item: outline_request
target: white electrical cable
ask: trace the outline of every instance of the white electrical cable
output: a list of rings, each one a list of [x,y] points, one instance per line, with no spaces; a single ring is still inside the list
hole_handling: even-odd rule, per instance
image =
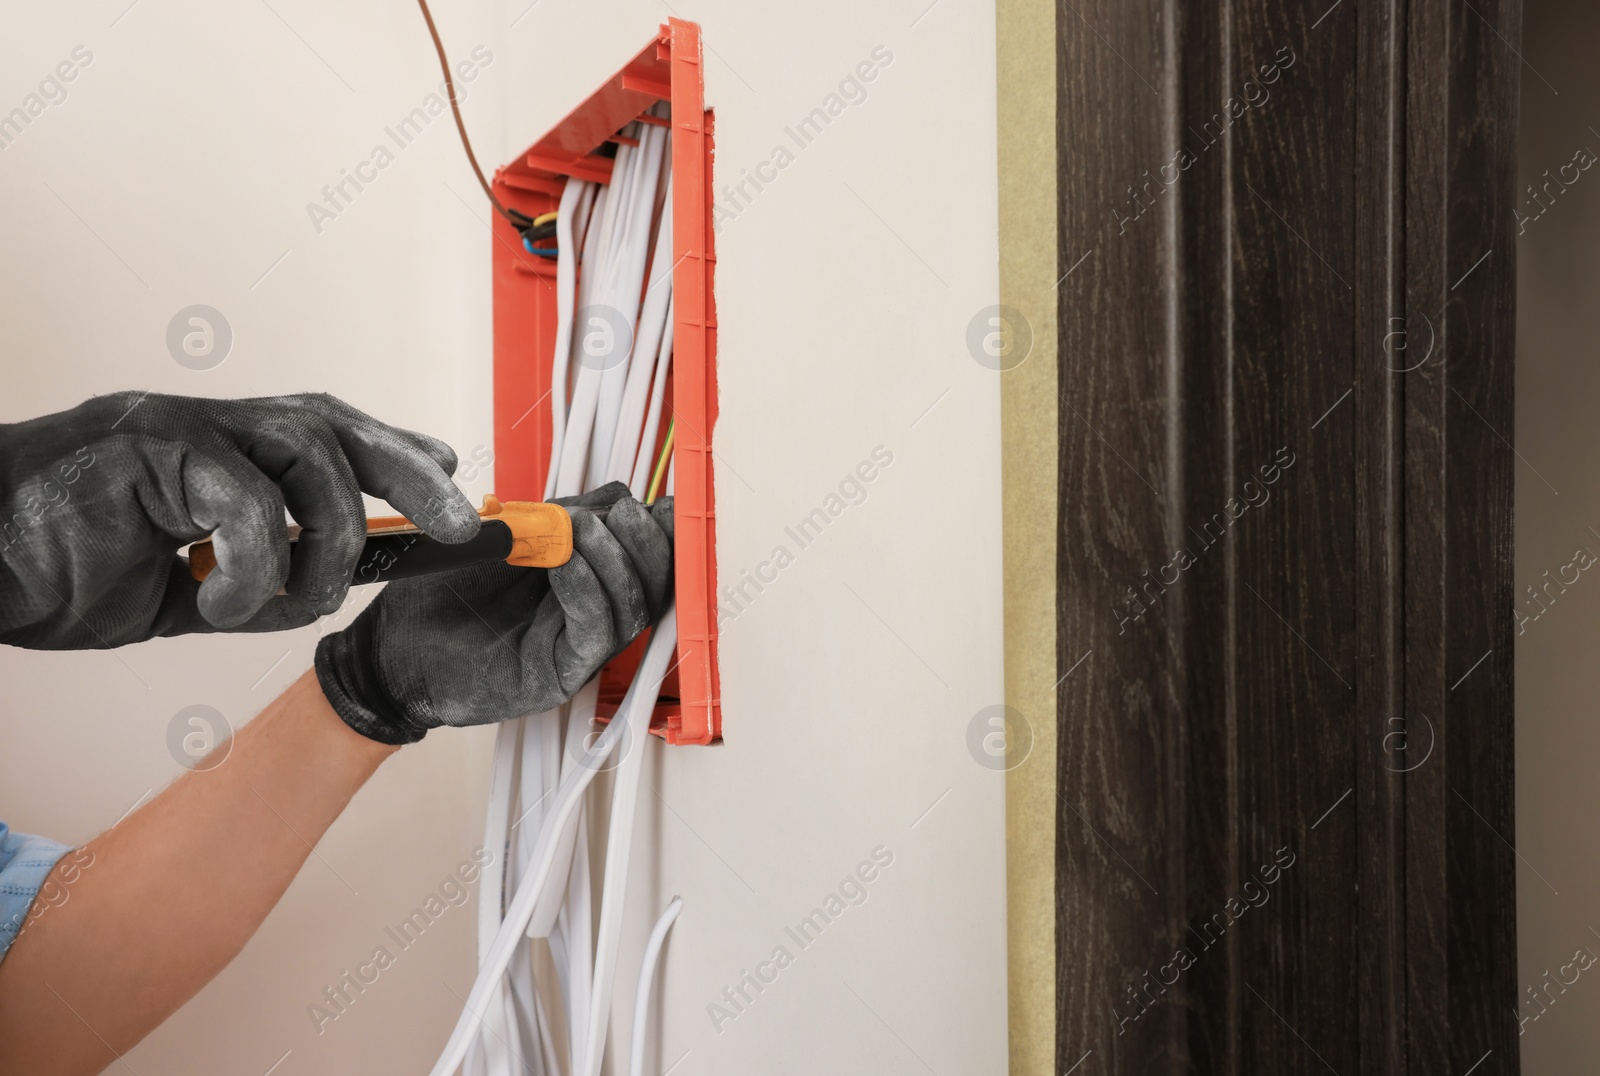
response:
[[[508,820],[505,813],[490,810],[485,821],[484,848],[491,857],[481,873],[478,927],[480,950],[486,949],[501,921],[504,897]],[[520,730],[517,722],[503,722],[497,729],[490,790],[491,800],[509,796],[517,757],[516,748]]]
[[[552,718],[539,715],[502,726],[503,734],[514,725],[520,734],[519,744],[504,735],[496,739],[496,774],[504,772],[507,759],[521,758],[520,789],[513,790],[511,781],[501,779],[492,785],[487,825],[498,832],[486,836],[486,847],[501,851],[493,861],[493,879],[486,878],[480,897],[480,954],[488,951],[506,899],[504,878],[519,878],[535,844],[540,823],[547,776],[539,759],[547,753],[559,758],[559,732]],[[552,457],[545,497],[550,498],[564,432],[567,408],[566,387],[570,358],[579,255],[587,235],[591,211],[603,191],[596,185],[569,178],[563,190],[557,215],[557,324],[551,369]],[[547,1050],[536,1010],[538,1001],[531,975],[531,952],[524,945],[517,963],[524,973],[511,976],[508,1007],[519,1026],[523,1043],[532,1038]],[[493,1044],[487,1042],[474,1054],[482,1068],[474,1067],[473,1076],[498,1076]],[[508,828],[515,827],[512,839],[506,840]]]
[[[600,264],[605,255],[615,200],[610,186],[602,186],[596,193],[578,252],[579,264],[578,290],[571,300],[571,308],[566,316],[571,324],[571,336],[567,359],[557,368],[551,367],[550,396],[561,395],[563,416],[562,441],[550,458],[550,468],[544,480],[544,500],[552,500],[557,494],[564,460],[570,446],[574,407],[573,381],[580,379],[585,366],[580,356],[575,377],[570,355],[575,351],[582,352],[590,328],[575,322],[579,311],[587,311],[600,284]],[[560,271],[560,253],[557,253],[557,271]]]
[[[586,805],[580,801],[575,817],[578,841],[567,882],[567,899],[559,916],[567,935],[567,1005],[569,1053],[583,1041],[583,1032],[589,1020],[589,1002],[593,978],[593,920],[588,819]],[[569,1068],[576,1063],[576,1057],[569,1057]],[[551,886],[548,879],[545,884],[547,889]]]
[[[513,839],[510,844],[511,879],[520,878],[531,858],[543,816],[543,808],[558,782],[550,778],[545,762],[546,756],[559,758],[560,746],[558,721],[561,713],[559,707],[556,712],[524,719],[519,772],[520,777]],[[532,948],[524,942],[513,959],[510,987],[519,1031],[528,1053],[538,1056],[542,1044],[539,1039],[541,1025],[537,1010],[539,999],[532,973]],[[479,949],[486,952],[492,938]]]
[[[642,334],[648,331],[640,322],[640,299],[650,252],[650,235],[668,135],[666,129],[643,125],[631,206],[621,241],[625,257],[619,261],[613,286],[617,297],[617,308],[630,327],[629,349],[604,365],[600,373],[600,386],[590,452],[588,475],[591,487],[604,484],[630,362]],[[663,214],[663,220],[670,219],[670,214]],[[654,355],[654,343],[648,349]]]
[[[646,297],[639,318],[639,328],[620,401],[614,435],[602,483],[609,481],[629,481],[639,453],[651,455],[655,443],[641,444],[640,435],[648,405],[652,378],[664,339],[671,330],[673,229],[670,212],[663,215],[655,245]],[[670,176],[667,185],[668,206],[671,202]]]
[[[580,251],[590,255],[589,262],[594,266],[606,244],[605,213],[609,188],[580,182],[577,187],[581,193],[571,218],[572,238],[558,253],[558,326],[564,322],[565,330],[558,329],[558,352],[552,367],[551,413],[561,415],[561,435],[553,422],[552,452],[545,497],[554,497],[567,411],[566,385],[571,364],[572,325],[575,305],[592,291],[593,275],[577,280]],[[561,731],[568,711],[564,707],[558,712],[522,719],[535,725],[538,733],[524,738],[523,757],[524,777],[520,809],[524,816],[512,859],[515,865],[514,878],[523,875],[546,814],[543,799],[555,790],[560,773]],[[512,986],[525,1020],[532,1002],[537,1003],[537,990],[531,976],[514,976]],[[552,1026],[547,1017],[536,1022],[543,1050],[554,1049],[548,1038]],[[571,977],[566,960],[557,964],[563,996],[569,996],[568,981]],[[525,940],[519,947],[516,958],[518,965],[531,965],[532,949]],[[560,289],[560,268],[565,264],[578,287]],[[491,811],[506,811],[510,803],[492,803]],[[571,854],[560,872],[564,884]],[[557,905],[566,886],[555,887]],[[587,942],[580,943],[572,951],[587,950]],[[580,984],[587,984],[587,975],[578,976]]]
[[[631,1041],[631,1061],[628,1076],[643,1076],[643,1066],[646,1052],[644,1042],[648,1021],[648,1006],[655,971],[666,936],[679,916],[683,906],[682,898],[675,896],[658,919],[647,942],[637,986]]]
[[[558,1076],[560,1069],[555,1047],[554,1028],[542,995],[535,994],[535,1007],[536,1023],[534,1031],[542,1053],[545,1076]],[[531,983],[532,977],[532,967],[525,967],[525,972]]]
[[[497,994],[500,1003],[498,1007],[492,1007],[486,1015],[495,1021],[494,1026],[489,1028],[491,1039],[498,1048],[490,1063],[492,1072],[505,1072],[525,1069],[524,1053],[513,1044],[513,1039],[521,1039],[518,1030],[519,1023],[510,985],[506,977],[502,977]],[[512,1061],[514,1057],[518,1063],[513,1069]]]
[[[531,959],[514,957],[508,975],[513,1003],[512,1013],[514,1020],[515,1046],[521,1063],[515,1071],[536,1071],[542,1059],[543,1041],[540,1028],[539,999],[533,980]]]
[[[575,816],[560,835],[550,889],[536,905],[528,929],[529,937],[547,937],[554,927],[556,917],[566,897],[567,881],[577,841],[578,816]],[[592,679],[571,702],[571,713],[567,726],[566,740],[568,748],[561,762],[562,776],[577,762],[575,756],[582,757],[572,745],[583,742],[592,727],[598,695],[598,681]]]
[[[578,339],[584,343],[579,355],[584,368],[579,371],[563,455],[561,485],[580,482],[586,474],[593,486],[604,473],[614,428],[617,403],[626,375],[626,365],[637,326],[643,280],[649,253],[649,236],[666,135],[661,128],[635,124],[640,146],[621,146],[612,177],[623,176],[612,200],[618,211],[612,217],[613,241],[607,254],[602,284],[593,303],[579,311]]]
[[[507,723],[497,738],[485,847],[498,851],[480,894],[479,934],[482,963],[467,1006],[440,1066],[467,1057],[469,1076],[511,1076],[532,1062],[559,1076],[556,1024],[545,1002],[534,960],[537,938],[545,936],[556,981],[564,1002],[567,1071],[573,1076],[598,1074],[603,1065],[643,755],[659,676],[645,703],[642,680],[662,633],[659,628],[611,726],[623,725],[638,744],[639,759],[620,763],[614,779],[597,936],[593,915],[586,795],[598,754],[611,728],[587,751],[583,746],[595,721],[598,677],[563,709]],[[652,467],[672,338],[671,268],[672,244],[668,131],[636,123],[625,130],[639,145],[619,144],[610,184],[567,181],[557,216],[557,329],[551,371],[552,446],[545,498],[569,496]],[[596,330],[623,334],[630,347],[604,356],[605,363],[588,362]],[[597,325],[590,309],[607,314]]]
[[[582,265],[599,249],[601,228],[609,187],[594,183],[584,183],[577,208],[571,247],[563,253],[558,247],[558,275],[563,259],[568,263],[577,279],[575,289],[562,294],[558,286],[558,321],[564,317],[566,328],[557,338],[566,340],[565,360],[553,373],[551,395],[552,411],[561,414],[561,429],[552,428],[552,453],[547,473],[544,499],[548,500],[554,497],[565,433],[572,360],[573,326],[576,312],[586,300],[593,284],[581,275]]]
[[[674,342],[675,324],[673,317],[675,304],[669,304],[668,320],[657,362],[647,418],[630,483],[630,491],[635,498],[641,500],[645,498],[655,462],[655,449],[664,403],[665,388],[670,370]]]
[[[561,838],[550,877],[542,884],[539,903],[540,921],[533,935],[549,935],[553,954],[559,952],[556,970],[565,1005],[568,1045],[578,1040],[575,1030],[586,1025],[592,966],[587,827],[583,825],[581,804],[570,824],[557,825],[555,832]],[[608,264],[615,258],[618,217],[627,210],[629,154],[620,154],[617,164],[625,182],[605,187],[596,197],[596,208],[585,236],[578,302],[582,311],[594,303],[607,304],[610,295],[605,286]],[[572,480],[573,473],[581,477],[586,460],[587,432],[582,425],[593,421],[594,392],[586,383],[589,364],[583,363],[584,348],[577,349],[579,364],[562,452],[567,464],[551,466],[556,477],[555,495],[569,496],[582,491]],[[576,733],[580,744],[592,722],[598,685],[591,681],[571,703],[566,715],[567,745]],[[558,749],[555,774],[566,772],[568,760]],[[520,943],[517,959],[529,959],[528,942]],[[589,327],[578,323],[574,328],[581,340]]]
[[[637,673],[615,717],[587,753],[588,764],[577,766],[564,778],[550,810],[549,819],[559,827],[576,810],[583,793],[626,732],[636,724],[648,725],[648,716],[652,712],[676,642],[676,611],[670,605],[653,633]],[[549,841],[542,835],[529,873],[522,879],[494,941],[481,964],[480,975],[474,985],[443,1054],[432,1070],[432,1076],[448,1076],[457,1070],[481,1024],[481,1015],[524,933],[533,902],[548,875],[554,855],[554,833]]]
[[[547,715],[531,715],[528,719],[528,729],[524,736],[522,750],[522,777],[516,825],[516,850],[513,859],[517,869],[513,877],[518,877],[529,861],[545,816],[549,797],[553,795],[560,778],[561,736],[567,713],[567,703]]]
[[[504,722],[497,729],[490,795],[491,808],[486,812],[484,846],[491,858],[481,873],[478,925],[479,953],[486,952],[501,922],[504,883],[507,867],[507,834],[508,822],[505,812],[495,810],[492,805],[496,800],[508,796],[513,781],[520,722]],[[490,1036],[482,1036],[467,1069],[472,1076],[491,1076],[499,1053]]]
[[[572,320],[577,277],[577,253],[582,233],[579,220],[579,208],[590,185],[580,180],[569,178],[564,188],[557,210],[557,319],[550,394],[553,425],[553,445],[560,446],[564,439],[566,415],[566,384],[572,343]],[[552,460],[547,479],[546,500],[552,495],[557,461]]]
[[[590,268],[603,282],[592,300],[605,306],[613,319],[620,316],[624,325],[609,324],[601,328],[622,332],[631,340],[639,309],[638,295],[648,255],[649,228],[665,137],[658,128],[642,129],[639,149],[616,162],[623,178],[613,195],[612,239],[601,264]],[[530,932],[541,932],[553,904],[568,932],[566,990],[570,1030],[569,1045],[573,1070],[580,1071],[588,1062],[583,1051],[589,1027],[596,1017],[593,1000],[594,964],[591,887],[586,815],[581,809],[569,823],[538,913],[540,921]],[[588,386],[594,385],[594,430],[589,448],[590,463],[597,466],[596,447],[613,427],[620,394],[607,389],[607,379],[615,376],[628,357],[627,350],[607,356],[607,362],[580,371],[574,410],[581,393],[586,404]],[[568,726],[568,738],[585,736],[592,726],[597,690],[592,684],[574,700],[574,719]],[[564,902],[559,883],[570,845],[572,852]],[[566,452],[575,448],[579,432],[569,429]],[[602,484],[591,471],[583,485],[590,489]],[[576,465],[566,469],[561,481],[571,481],[578,472]],[[574,754],[570,752],[562,761],[565,770]],[[575,465],[579,457],[563,456]]]
[[[626,883],[648,736],[649,715],[645,714],[641,727],[630,729],[624,748],[625,753],[614,770],[614,788],[602,888],[602,904],[594,962],[595,968],[585,1039],[572,1068],[573,1076],[599,1076],[611,1006],[610,1002],[622,928],[622,915],[625,905]]]
[[[602,904],[593,962],[593,978],[586,1023],[575,1018],[571,1070],[574,1076],[601,1076],[625,904],[626,888],[650,716],[646,713],[630,731],[629,751],[614,770],[610,822],[602,887]],[[671,305],[669,288],[648,289],[642,312],[635,302],[627,313],[638,321],[629,366],[616,365],[604,371],[590,462],[589,485],[596,486],[630,475],[637,452],[649,381],[667,325]],[[641,155],[641,177],[634,191],[633,236],[648,232],[655,208],[656,180],[666,157],[667,132],[651,128],[652,139]],[[662,213],[651,260],[658,283],[671,273],[671,210]],[[621,282],[625,296],[632,297],[644,282],[643,272],[634,277],[631,263]],[[665,202],[670,208],[670,175]]]
[[[611,359],[619,345],[617,334],[623,327],[614,320],[621,314],[612,286],[618,219],[627,216],[628,183],[637,154],[634,146],[621,145],[613,165],[613,180],[596,240],[596,255],[592,258],[586,242],[583,278],[574,330],[574,354],[577,364],[575,383],[572,390],[556,488],[557,496],[568,496],[582,491],[600,386],[600,366]]]
[[[570,996],[567,948],[567,936],[564,927],[553,931],[546,941],[548,945],[560,995],[563,1000],[563,1006]],[[557,1021],[547,1021],[553,1041],[557,1034],[556,1029]],[[560,1034],[564,1042],[569,1029],[563,1026]]]

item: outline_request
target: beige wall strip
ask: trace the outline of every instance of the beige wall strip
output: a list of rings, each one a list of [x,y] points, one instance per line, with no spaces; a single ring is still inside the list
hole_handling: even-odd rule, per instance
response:
[[[1002,374],[1002,426],[1005,586],[1005,699],[1031,726],[1033,742],[1026,760],[1008,773],[1007,804],[1010,1071],[1013,1076],[1046,1076],[1054,1071],[1055,1005],[1055,876],[1056,681],[1057,347],[1056,289],[1057,268],[1056,45],[1055,8],[1051,0],[997,0],[1000,290],[1002,304],[1020,312],[1033,338],[1026,361]]]

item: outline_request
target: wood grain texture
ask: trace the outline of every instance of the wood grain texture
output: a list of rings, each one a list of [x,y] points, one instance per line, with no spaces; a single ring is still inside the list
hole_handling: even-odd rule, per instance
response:
[[[1170,500],[1182,491],[1152,484],[1167,476],[1170,385],[1169,271],[1175,256],[1168,200],[1121,234],[1108,209],[1123,204],[1123,188],[1156,162],[1169,138],[1155,80],[1164,80],[1169,45],[1159,34],[1163,9],[1149,0],[1089,0],[1058,10],[1061,103],[1058,109],[1061,274],[1084,258],[1059,286],[1061,426],[1057,657],[1062,674],[1086,652],[1090,657],[1058,688],[1057,957],[1057,1069],[1064,1072],[1092,1049],[1096,1071],[1156,1072],[1180,1040],[1182,982],[1172,989],[1173,1003],[1153,1007],[1131,1035],[1119,1036],[1112,1012],[1148,966],[1170,957],[1184,890],[1182,759],[1175,742],[1183,665],[1166,622],[1146,620],[1127,633],[1113,615],[1112,601],[1164,556]]]
[[[1059,300],[1061,393],[1057,664],[1092,655],[1059,691],[1057,1065],[1064,1072],[1089,1054],[1099,1072],[1444,1073],[1516,1071],[1514,892],[1510,665],[1513,301],[1512,219],[1518,1],[1349,0],[1306,8],[1265,0],[1063,0],[1057,12],[1060,272],[1092,252],[1062,284]]]

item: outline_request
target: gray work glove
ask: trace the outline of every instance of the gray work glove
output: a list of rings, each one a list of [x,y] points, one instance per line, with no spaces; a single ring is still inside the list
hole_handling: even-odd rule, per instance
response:
[[[672,519],[670,498],[647,508],[629,496],[625,484],[616,482],[583,496],[557,501],[571,507],[575,552],[567,565],[546,570],[496,563],[390,582],[349,628],[320,640],[314,664],[325,696],[348,725],[369,738],[392,745],[416,742],[432,727],[487,724],[550,709],[567,700],[665,610],[672,594]],[[610,506],[604,523],[582,507]]]
[[[480,519],[449,477],[457,464],[451,448],[433,438],[390,427],[327,395],[211,400],[128,392],[96,397],[70,411],[0,427],[0,642],[36,649],[110,648],[155,637],[221,630],[258,631],[300,626],[341,605],[366,539],[362,491],[382,497],[439,541],[461,543],[476,534]],[[210,533],[219,565],[202,585],[192,580],[179,548]],[[291,574],[284,507],[304,527]]]

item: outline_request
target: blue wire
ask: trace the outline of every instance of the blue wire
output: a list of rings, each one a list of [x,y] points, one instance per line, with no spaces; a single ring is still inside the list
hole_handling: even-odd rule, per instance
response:
[[[530,253],[549,258],[553,258],[557,257],[558,252],[556,248],[540,248],[533,246],[530,240],[525,235],[522,240],[525,249]]]

